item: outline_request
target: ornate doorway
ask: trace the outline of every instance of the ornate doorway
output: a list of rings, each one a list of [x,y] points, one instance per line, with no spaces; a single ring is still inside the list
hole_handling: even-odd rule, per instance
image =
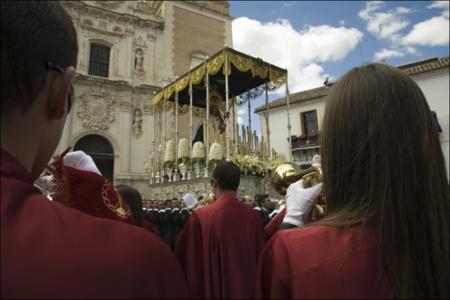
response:
[[[78,140],[74,147],[74,151],[79,150],[83,151],[92,157],[95,163],[102,174],[105,177],[113,184],[114,164],[114,153],[113,148],[109,141],[103,137],[99,135],[93,134],[85,136]]]

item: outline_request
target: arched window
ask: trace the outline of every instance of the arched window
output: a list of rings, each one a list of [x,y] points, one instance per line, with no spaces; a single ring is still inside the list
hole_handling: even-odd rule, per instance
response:
[[[104,45],[98,44],[91,44],[90,50],[89,71],[89,75],[93,75],[97,76],[108,77],[109,71],[110,51],[110,47]]]

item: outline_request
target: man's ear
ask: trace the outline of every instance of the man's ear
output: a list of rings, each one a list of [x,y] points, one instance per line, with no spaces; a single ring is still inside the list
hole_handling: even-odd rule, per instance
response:
[[[66,68],[63,74],[56,74],[53,71],[47,80],[50,80],[50,84],[48,92],[47,107],[48,116],[52,119],[56,119],[58,120],[65,116],[67,112],[68,108],[68,99],[70,91],[71,85],[75,76],[75,68],[72,66]]]

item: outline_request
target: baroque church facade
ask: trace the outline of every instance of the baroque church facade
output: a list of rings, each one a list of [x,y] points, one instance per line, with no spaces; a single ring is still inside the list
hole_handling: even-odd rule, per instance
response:
[[[77,72],[74,83],[75,98],[72,110],[68,117],[61,140],[55,153],[59,154],[69,147],[75,150],[83,150],[92,156],[103,175],[116,184],[126,184],[135,187],[142,193],[144,199],[149,194],[147,169],[150,157],[157,147],[164,144],[164,138],[175,136],[174,106],[168,107],[165,114],[152,106],[152,96],[169,83],[226,46],[232,47],[231,20],[229,13],[229,5],[227,1],[65,1],[61,3],[72,18],[78,35],[79,50]],[[186,109],[180,108],[179,127],[179,138],[189,138],[189,116]],[[196,129],[202,121],[203,115],[202,110],[196,110],[192,128]]]

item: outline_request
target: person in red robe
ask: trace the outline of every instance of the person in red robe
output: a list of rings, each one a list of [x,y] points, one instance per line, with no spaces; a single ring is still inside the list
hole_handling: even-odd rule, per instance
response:
[[[216,200],[213,203],[195,210],[191,215],[185,227],[180,234],[177,241],[175,251],[187,280],[192,298],[207,298],[224,299],[239,298],[243,299],[253,298],[257,261],[265,241],[261,219],[257,211],[248,207],[236,198],[236,192],[238,188],[240,179],[240,169],[231,162],[225,162],[214,169],[211,181]]]
[[[70,94],[78,51],[76,32],[70,17],[58,1],[36,1],[32,2],[6,1],[1,4],[1,20],[2,42],[1,47],[2,71],[0,176],[1,196],[1,298],[157,298],[182,298],[188,295],[187,287],[182,272],[174,255],[156,236],[143,229],[105,217],[95,216],[48,199],[33,184],[47,165],[59,142],[72,100]],[[104,178],[99,181],[100,174],[84,177],[87,185],[79,196],[108,199],[112,214],[126,216],[126,209],[114,196]],[[87,170],[73,168],[74,172]],[[76,194],[71,194],[70,203]]]
[[[267,241],[279,230],[281,229],[281,227],[286,211],[285,207],[282,207],[276,216],[272,218],[269,222],[269,223],[264,226],[264,231],[265,237]]]
[[[327,203],[327,214],[313,223],[305,224],[306,217],[312,206],[317,195],[316,186],[304,189],[301,181],[291,184],[286,195],[286,213],[283,223],[290,224],[295,228],[278,231],[265,247],[258,265],[256,298],[273,299],[337,298],[344,299],[358,298],[449,299],[449,193],[445,162],[439,139],[426,99],[417,84],[403,71],[389,65],[374,63],[351,70],[334,85],[328,95],[321,136],[321,165],[323,173],[323,190]]]

